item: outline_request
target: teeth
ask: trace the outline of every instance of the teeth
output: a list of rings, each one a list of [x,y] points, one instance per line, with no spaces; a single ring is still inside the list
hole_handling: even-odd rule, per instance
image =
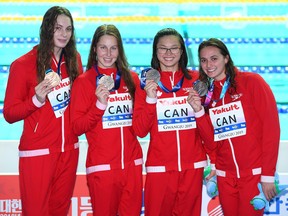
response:
[[[210,72],[214,72],[216,70],[214,69],[211,69],[206,71]]]

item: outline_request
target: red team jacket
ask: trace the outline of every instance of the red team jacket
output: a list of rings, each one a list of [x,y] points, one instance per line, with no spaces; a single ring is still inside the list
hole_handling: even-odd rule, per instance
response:
[[[211,150],[217,151],[217,157],[216,164],[217,174],[221,176],[243,177],[249,175],[261,174],[261,181],[269,182],[273,182],[277,162],[280,134],[280,130],[278,112],[275,99],[269,86],[260,75],[253,73],[236,71],[236,82],[237,88],[236,92],[231,95],[226,93],[224,97],[215,104],[215,107],[240,101],[243,107],[246,124],[246,135],[214,142],[213,131],[209,117],[202,112],[197,113],[197,123],[205,140],[207,147]],[[215,85],[213,99],[219,99],[223,84],[225,80],[219,81],[214,81]]]
[[[35,154],[47,154],[50,152],[59,152],[76,148],[78,144],[78,137],[72,133],[72,129],[70,123],[70,106],[68,105],[62,117],[56,118],[53,111],[50,103],[47,98],[43,107],[36,98],[35,93],[35,88],[38,83],[37,78],[36,69],[37,45],[31,51],[16,60],[11,64],[9,78],[5,97],[3,113],[7,122],[13,123],[24,119],[24,126],[22,135],[20,141],[19,150],[27,152],[29,157],[29,150],[40,150],[41,153],[34,152],[32,156]],[[61,65],[61,74],[63,79],[68,77],[65,65],[65,60],[63,57]],[[82,62],[79,54],[77,55],[80,74],[82,72]],[[53,71],[57,71],[57,65],[51,62],[51,68]],[[66,96],[71,94],[68,91]],[[54,88],[59,88],[62,86],[58,86]],[[64,97],[60,95],[59,98]],[[67,83],[68,85],[72,83]]]
[[[96,71],[93,67],[75,80],[72,91],[72,112],[73,130],[78,135],[85,133],[88,144],[88,150],[86,164],[87,170],[87,174],[97,171],[101,171],[113,169],[122,169],[127,165],[131,163],[138,165],[142,164],[142,150],[132,127],[132,126],[109,128],[104,129],[102,123],[102,118],[106,107],[101,108],[95,94],[96,88]],[[132,97],[120,95],[123,93],[128,93],[128,89],[122,78],[121,79],[119,90],[110,93],[109,100],[117,100],[120,102],[123,100],[131,100]],[[116,69],[107,69],[99,68],[99,72],[110,76],[113,74],[115,80]],[[121,103],[113,108],[113,112],[124,112]],[[134,72],[132,72],[132,76],[136,85],[139,85],[139,80],[138,75]]]
[[[151,103],[146,102],[146,91],[138,88],[136,91],[136,99],[133,118],[133,126],[137,135],[144,138],[150,132],[150,142],[147,155],[146,168],[146,172],[152,172],[179,171],[204,167],[207,165],[206,155],[202,144],[202,140],[198,131],[196,128],[185,130],[159,131],[157,117],[156,100]],[[175,127],[168,123],[170,122],[169,118],[174,121],[178,117],[180,118],[186,115],[184,105],[190,106],[187,101],[188,89],[192,87],[194,82],[198,79],[198,72],[192,71],[189,72],[193,79],[189,80],[184,78],[183,83],[179,90],[174,93],[165,93],[158,85],[157,94],[157,99],[158,103],[164,103],[163,109],[167,109],[164,111],[168,125],[163,124],[163,128]],[[161,82],[170,90],[182,79],[183,75],[181,71],[175,72],[161,72]],[[173,109],[173,103],[181,105],[177,108]],[[164,101],[168,98],[173,98],[171,102]],[[180,124],[174,128],[181,127],[184,125]]]

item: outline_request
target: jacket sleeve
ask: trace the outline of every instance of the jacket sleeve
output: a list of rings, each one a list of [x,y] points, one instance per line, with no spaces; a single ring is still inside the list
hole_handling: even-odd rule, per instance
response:
[[[36,73],[33,67],[29,67],[21,63],[16,60],[10,67],[9,76],[5,95],[3,113],[5,120],[9,123],[13,123],[24,119],[30,115],[40,107],[43,105],[36,98],[31,96],[31,90],[35,94]],[[35,73],[35,80],[29,80],[29,77],[33,76],[34,71]]]
[[[195,113],[196,122],[199,133],[204,143],[204,147],[207,153],[214,151],[217,149],[218,144],[219,143],[214,141],[214,131],[209,115],[205,113],[204,108],[202,108],[199,112]]]
[[[82,76],[76,77],[76,79],[72,87],[71,94],[71,115],[72,127],[75,134],[79,136],[96,127],[97,123],[102,120],[102,117],[106,109],[101,109],[96,106],[97,98],[93,89],[92,85],[89,81]]]
[[[142,90],[140,86],[140,81],[136,86],[135,96],[134,103],[134,107],[132,123],[134,131],[135,131],[136,135],[142,138],[146,136],[150,131],[155,120],[156,116],[156,107],[157,99],[151,99],[147,98],[145,90]]]
[[[278,154],[280,139],[280,126],[277,106],[276,101],[272,92],[269,86],[265,81],[260,75],[256,74],[255,79],[249,84],[252,86],[254,95],[253,99],[254,103],[254,106],[262,124],[262,132],[261,130],[262,138],[261,142],[262,144],[262,172],[261,181],[266,182],[273,182],[276,169],[276,166],[278,158]]]

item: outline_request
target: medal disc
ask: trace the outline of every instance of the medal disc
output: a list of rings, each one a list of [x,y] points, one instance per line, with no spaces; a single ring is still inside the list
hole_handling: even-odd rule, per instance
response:
[[[99,84],[103,84],[104,86],[108,88],[108,90],[110,90],[114,88],[114,81],[112,77],[105,75],[103,76],[99,79]]]
[[[49,70],[48,74],[47,72],[44,79],[49,79],[52,83],[50,84],[54,87],[55,87],[60,84],[60,80],[61,82],[59,75],[55,72],[51,70],[50,72]]]
[[[160,81],[160,74],[158,70],[154,69],[150,69],[150,70],[146,72],[146,80],[152,80],[157,83]]]
[[[200,96],[201,97],[205,96],[207,94],[208,90],[208,86],[203,82],[199,80],[194,84],[193,89],[197,91]]]

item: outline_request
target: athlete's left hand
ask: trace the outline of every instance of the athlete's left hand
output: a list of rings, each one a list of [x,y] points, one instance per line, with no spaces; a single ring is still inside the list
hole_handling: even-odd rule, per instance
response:
[[[263,191],[264,194],[267,200],[269,201],[274,198],[277,194],[276,188],[274,184],[275,183],[261,182],[262,187]]]

